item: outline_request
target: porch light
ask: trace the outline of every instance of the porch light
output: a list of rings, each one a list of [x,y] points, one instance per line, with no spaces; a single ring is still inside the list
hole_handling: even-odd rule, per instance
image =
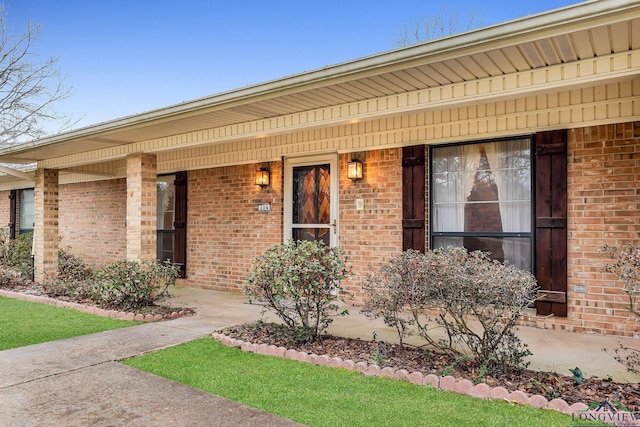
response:
[[[363,177],[363,162],[354,159],[347,163],[347,175],[348,179],[350,179],[354,182]]]
[[[270,172],[266,169],[262,168],[256,172],[255,183],[255,184],[259,186],[263,189],[265,187],[269,185],[270,181]]]

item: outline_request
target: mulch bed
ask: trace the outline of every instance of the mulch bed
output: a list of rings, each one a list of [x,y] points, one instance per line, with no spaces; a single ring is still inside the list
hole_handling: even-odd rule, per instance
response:
[[[88,306],[97,306],[93,300],[74,298],[67,296],[56,295],[52,296],[46,293],[42,287],[30,281],[25,281],[24,283],[14,284],[10,286],[0,286],[1,289],[28,295],[46,297],[62,301],[80,304]],[[161,303],[155,304],[138,309],[135,314],[144,316],[149,315],[156,316],[160,315],[164,319],[171,319],[172,313],[181,313],[181,317],[195,314],[194,310],[190,308],[181,308],[166,306]]]
[[[457,358],[452,355],[408,346],[401,348],[396,344],[326,335],[311,343],[292,343],[276,325],[262,322],[254,322],[226,328],[220,332],[235,339],[258,344],[266,344],[321,355],[326,355],[356,362],[376,363],[382,368],[387,367],[405,369],[409,372],[419,371],[425,375],[434,374],[441,376],[450,375],[458,379],[467,379],[475,383],[483,382],[492,387],[502,386],[511,392],[519,390],[531,395],[537,394],[546,397],[549,401],[560,397],[570,405],[579,402],[588,405],[596,401],[620,402],[628,411],[640,411],[640,385],[636,383],[617,383],[606,379],[586,378],[578,385],[574,377],[550,372],[527,370],[522,373],[515,373],[495,378],[482,374],[470,360]]]

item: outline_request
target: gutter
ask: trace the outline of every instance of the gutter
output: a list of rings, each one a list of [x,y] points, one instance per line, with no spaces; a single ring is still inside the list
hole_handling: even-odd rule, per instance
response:
[[[603,21],[602,25],[623,19],[628,12],[639,14],[640,0],[592,0],[562,8],[431,41],[338,64],[311,71],[213,95],[158,109],[109,121],[29,142],[0,150],[0,157],[79,138],[116,131],[127,128],[143,126],[152,122],[160,121],[181,115],[188,115],[202,110],[223,108],[300,91],[301,89],[353,80],[359,77],[365,77],[379,73],[381,69],[401,69],[411,63],[421,63],[434,62],[439,56],[460,57],[460,50],[473,51],[481,48],[486,49],[493,43],[497,49],[505,44],[503,40],[513,44],[513,39],[522,38],[547,31],[562,33],[570,32],[571,28],[589,22]]]

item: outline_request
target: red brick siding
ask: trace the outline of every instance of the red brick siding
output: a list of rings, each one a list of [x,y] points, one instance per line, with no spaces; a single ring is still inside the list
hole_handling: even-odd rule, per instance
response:
[[[368,273],[379,268],[381,263],[401,253],[402,249],[402,149],[386,149],[362,153],[359,157],[363,162],[363,179],[354,183],[346,177],[347,162],[353,157],[348,154],[340,156],[340,199],[339,212],[340,245],[349,259],[349,264],[353,267],[354,277],[344,284],[354,303],[359,304],[363,303],[365,296],[362,288],[366,282]],[[360,211],[356,210],[356,199],[364,199],[364,210]]]
[[[117,260],[124,260],[126,256],[126,179],[118,179],[62,185],[59,188],[59,232],[61,239],[61,247],[71,246],[71,253],[81,256],[85,262],[95,266],[102,266]]]
[[[598,251],[603,244],[640,244],[640,122],[573,129],[569,134],[568,199],[569,269],[568,318],[529,316],[522,323],[539,327],[609,334],[632,335],[638,332],[636,323],[628,318],[625,306],[627,301],[621,285],[612,275],[603,272],[602,266],[607,260]],[[254,183],[255,172],[261,165],[246,165],[189,171],[187,237],[187,285],[239,292],[253,261],[267,248],[283,241],[283,171],[281,161],[269,164],[272,185],[262,190]],[[354,184],[346,178],[346,163],[353,155],[345,154],[339,156],[339,222],[340,246],[344,249],[356,275],[344,284],[357,305],[365,301],[362,287],[366,282],[367,273],[400,252],[402,246],[401,149],[386,149],[355,154],[364,162],[364,178]],[[100,265],[126,257],[126,181],[120,179],[60,186],[60,233],[63,245],[71,245],[73,251],[90,263]],[[9,192],[0,192],[0,217],[5,225],[9,217]],[[266,214],[257,212],[257,202],[272,202],[272,211]],[[574,285],[586,286],[586,294],[574,292]],[[356,211],[356,201],[364,199],[364,210]]]
[[[187,241],[187,273],[186,284],[196,286],[227,291],[240,291],[253,261],[269,247],[282,242],[283,230],[282,226],[283,204],[282,163],[273,161],[269,166],[271,173],[271,185],[261,190],[255,183],[255,173],[259,165],[232,166],[212,169],[190,171],[188,182]],[[258,202],[271,202],[273,211],[267,213],[259,213],[257,206]]]
[[[640,122],[598,126],[571,130],[569,134],[568,199],[568,313],[567,319],[555,318],[529,318],[527,324],[548,328],[619,335],[637,335],[638,327],[635,319],[630,319],[626,310],[627,298],[622,289],[622,284],[614,276],[603,271],[603,263],[610,261],[597,251],[604,245],[640,244]],[[574,293],[574,285],[586,286],[586,293]]]

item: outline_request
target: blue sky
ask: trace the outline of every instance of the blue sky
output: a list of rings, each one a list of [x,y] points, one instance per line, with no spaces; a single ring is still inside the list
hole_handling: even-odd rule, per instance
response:
[[[0,0],[4,5],[9,31],[16,34],[24,32],[28,21],[41,25],[41,34],[32,52],[43,58],[57,57],[67,85],[73,86],[74,94],[58,106],[59,111],[80,120],[74,127],[81,127],[279,78],[394,49],[402,27],[419,18],[442,14],[457,14],[465,22],[470,14],[482,27],[578,3],[574,0],[500,1],[458,0],[454,7],[443,8],[443,1],[395,0],[318,1],[262,0],[184,0],[180,2],[161,0]]]

